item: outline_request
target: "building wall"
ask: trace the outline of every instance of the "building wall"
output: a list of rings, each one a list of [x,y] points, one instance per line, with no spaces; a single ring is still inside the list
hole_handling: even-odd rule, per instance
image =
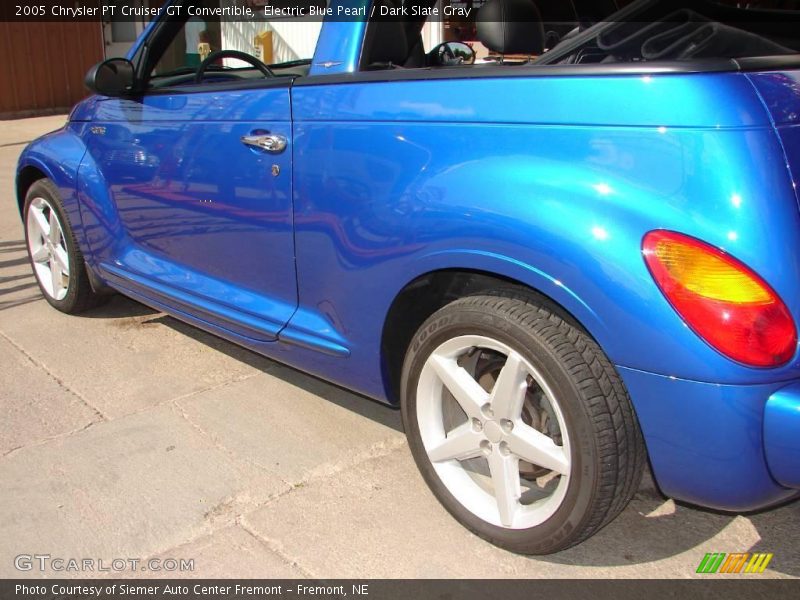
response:
[[[64,112],[89,93],[83,85],[84,77],[90,66],[103,59],[102,30],[98,23],[64,22],[55,23],[45,22],[11,23],[9,19],[3,19],[2,12],[14,8],[5,4],[0,9],[0,119],[16,118],[28,116]]]

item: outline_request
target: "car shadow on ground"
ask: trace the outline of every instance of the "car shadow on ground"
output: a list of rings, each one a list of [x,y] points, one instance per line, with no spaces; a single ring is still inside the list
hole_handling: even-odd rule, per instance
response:
[[[117,295],[112,297],[107,304],[79,315],[86,318],[120,319],[127,320],[134,318],[136,323],[141,326],[159,324],[163,325],[260,371],[267,373],[301,389],[399,432],[403,432],[399,411],[391,407],[314,377],[225,340],[125,297]]]
[[[663,496],[647,472],[635,497],[620,516],[595,536],[577,546],[555,555],[537,558],[545,561],[561,564],[604,567],[629,565],[659,561],[681,553],[696,551],[697,567],[707,551],[728,553],[757,552],[773,553],[774,557],[769,566],[769,570],[800,577],[800,553],[795,534],[800,530],[800,502],[794,501],[766,510],[739,516],[733,514],[709,510],[672,501]],[[713,539],[729,526],[742,531],[742,546],[714,545]],[[744,541],[754,539],[754,532],[759,539],[755,544]],[[662,576],[677,576],[665,572]]]
[[[566,565],[610,567],[654,562],[697,549],[697,564],[707,552],[769,552],[774,554],[769,570],[800,577],[800,547],[795,539],[800,528],[800,501],[794,501],[772,509],[740,516],[697,508],[672,501],[661,494],[649,473],[646,473],[636,496],[619,517],[593,537],[578,546],[554,555],[538,557],[534,560]],[[360,415],[402,432],[402,424],[397,410],[295,370],[156,311],[123,296],[113,296],[107,304],[81,315],[85,318],[133,320],[141,324],[160,324],[255,368]],[[728,527],[740,527],[746,540],[761,538],[754,544],[743,542],[743,547],[718,547],[713,544],[714,538]],[[665,572],[662,576],[676,576]]]

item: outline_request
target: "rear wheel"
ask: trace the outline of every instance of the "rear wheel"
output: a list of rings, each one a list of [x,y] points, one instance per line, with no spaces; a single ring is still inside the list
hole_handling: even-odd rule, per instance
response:
[[[403,418],[412,453],[428,485],[449,512],[465,526],[496,545],[521,553],[547,554],[578,544],[612,520],[627,504],[637,488],[643,468],[645,450],[629,398],[615,370],[598,346],[584,333],[546,309],[515,296],[499,294],[462,298],[438,311],[423,324],[412,341],[404,366],[402,386]]]
[[[45,298],[53,306],[64,313],[77,313],[101,304],[106,297],[95,294],[91,287],[82,254],[75,240],[73,231],[64,211],[57,188],[47,178],[34,182],[27,193],[24,208],[25,234],[30,261],[38,284]]]

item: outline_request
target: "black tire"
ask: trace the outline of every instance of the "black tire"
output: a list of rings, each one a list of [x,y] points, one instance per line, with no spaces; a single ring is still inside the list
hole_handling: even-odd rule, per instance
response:
[[[73,228],[65,212],[61,198],[57,188],[50,179],[41,179],[32,184],[26,195],[23,213],[26,242],[30,263],[38,284],[43,295],[50,305],[62,312],[70,314],[76,314],[95,307],[106,302],[109,296],[96,294],[91,286],[83,256],[76,241]],[[39,280],[30,250],[31,246],[28,227],[28,217],[31,204],[37,198],[43,198],[54,210],[63,233],[64,244],[68,254],[70,275],[65,298],[57,299],[50,295]]]
[[[498,292],[459,299],[436,312],[419,328],[408,349],[403,369],[401,395],[403,421],[413,456],[425,480],[441,503],[459,522],[484,539],[507,550],[524,554],[549,554],[566,549],[587,539],[615,518],[626,506],[638,488],[642,475],[646,454],[639,426],[627,392],[613,366],[597,344],[582,330],[541,305],[514,293]],[[543,378],[557,399],[572,447],[571,467],[565,495],[558,508],[544,523],[525,529],[510,529],[490,523],[470,511],[452,495],[437,474],[424,447],[417,418],[417,387],[423,367],[431,353],[447,340],[463,335],[482,335],[498,340],[520,354]]]

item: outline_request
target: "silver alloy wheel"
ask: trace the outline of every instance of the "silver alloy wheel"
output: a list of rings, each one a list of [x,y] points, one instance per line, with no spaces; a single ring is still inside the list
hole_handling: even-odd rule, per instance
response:
[[[69,254],[66,248],[63,230],[55,210],[48,200],[37,196],[30,204],[27,217],[28,249],[33,262],[35,274],[41,286],[50,297],[56,300],[63,300],[66,296],[69,285],[70,269]]]
[[[568,488],[571,465],[570,443],[561,409],[546,382],[532,365],[517,352],[502,342],[485,336],[469,335],[452,338],[438,347],[428,358],[421,372],[417,388],[416,415],[424,448],[437,474],[450,493],[468,510],[486,522],[508,529],[526,529],[541,524],[550,518],[562,504]],[[476,372],[476,364],[484,352],[503,362],[491,388]],[[535,478],[520,476],[520,462],[534,467]],[[461,423],[451,427],[448,423],[448,413],[453,414],[454,405]],[[546,417],[531,422],[531,404]]]

